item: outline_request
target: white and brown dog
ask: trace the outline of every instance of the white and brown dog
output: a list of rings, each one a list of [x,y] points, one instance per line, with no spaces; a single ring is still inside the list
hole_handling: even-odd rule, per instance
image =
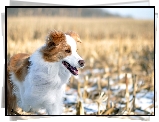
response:
[[[72,74],[74,75],[78,75],[78,70],[76,69],[84,66],[84,61],[76,52],[77,48],[75,43],[80,41],[79,35],[74,32],[62,33],[64,32],[54,30],[50,32],[46,39],[46,43],[38,49],[31,55],[20,53],[13,56],[8,63],[7,70],[7,110],[8,114],[12,114],[12,111],[16,111],[17,107],[19,107],[26,112],[31,111],[37,112],[40,109],[45,109],[48,115],[57,115],[62,114],[62,108],[63,95],[65,90],[65,86]]]

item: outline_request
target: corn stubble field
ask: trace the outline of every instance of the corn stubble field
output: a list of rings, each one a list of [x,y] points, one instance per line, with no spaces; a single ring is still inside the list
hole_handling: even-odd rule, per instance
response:
[[[51,17],[8,17],[7,22],[7,52],[8,60],[13,55],[20,52],[31,53],[41,46],[45,43],[45,38],[49,31],[54,29],[65,32],[72,30],[78,33],[83,43],[78,44],[78,54],[85,60],[86,64],[84,68],[79,70],[79,75],[76,77],[72,77],[66,88],[66,93],[64,97],[64,110],[63,115],[154,115],[154,104],[155,100],[154,93],[154,22],[150,20],[138,20],[122,18],[73,18]]]

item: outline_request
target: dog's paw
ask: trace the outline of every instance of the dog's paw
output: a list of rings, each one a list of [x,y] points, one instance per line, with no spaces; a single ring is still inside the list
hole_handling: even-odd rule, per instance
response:
[[[31,108],[29,105],[22,105],[22,107],[21,107],[23,111],[28,112],[30,112]]]

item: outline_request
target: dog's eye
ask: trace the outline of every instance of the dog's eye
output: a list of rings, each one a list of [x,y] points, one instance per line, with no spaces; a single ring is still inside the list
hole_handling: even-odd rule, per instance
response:
[[[70,53],[71,51],[72,50],[68,49],[64,51],[67,53]]]
[[[50,47],[55,46],[55,43],[53,42],[49,42],[48,45]]]

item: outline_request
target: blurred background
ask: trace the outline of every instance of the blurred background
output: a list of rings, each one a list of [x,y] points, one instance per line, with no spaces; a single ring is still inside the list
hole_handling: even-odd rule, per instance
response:
[[[34,51],[45,43],[45,38],[49,31],[54,29],[65,32],[72,30],[78,33],[83,43],[78,44],[78,54],[85,60],[86,64],[84,68],[79,70],[79,75],[76,77],[72,77],[66,88],[66,93],[64,97],[64,115],[138,115],[154,115],[155,100],[154,93],[154,19],[154,8],[7,8],[7,61],[13,55],[22,52],[32,54]]]

